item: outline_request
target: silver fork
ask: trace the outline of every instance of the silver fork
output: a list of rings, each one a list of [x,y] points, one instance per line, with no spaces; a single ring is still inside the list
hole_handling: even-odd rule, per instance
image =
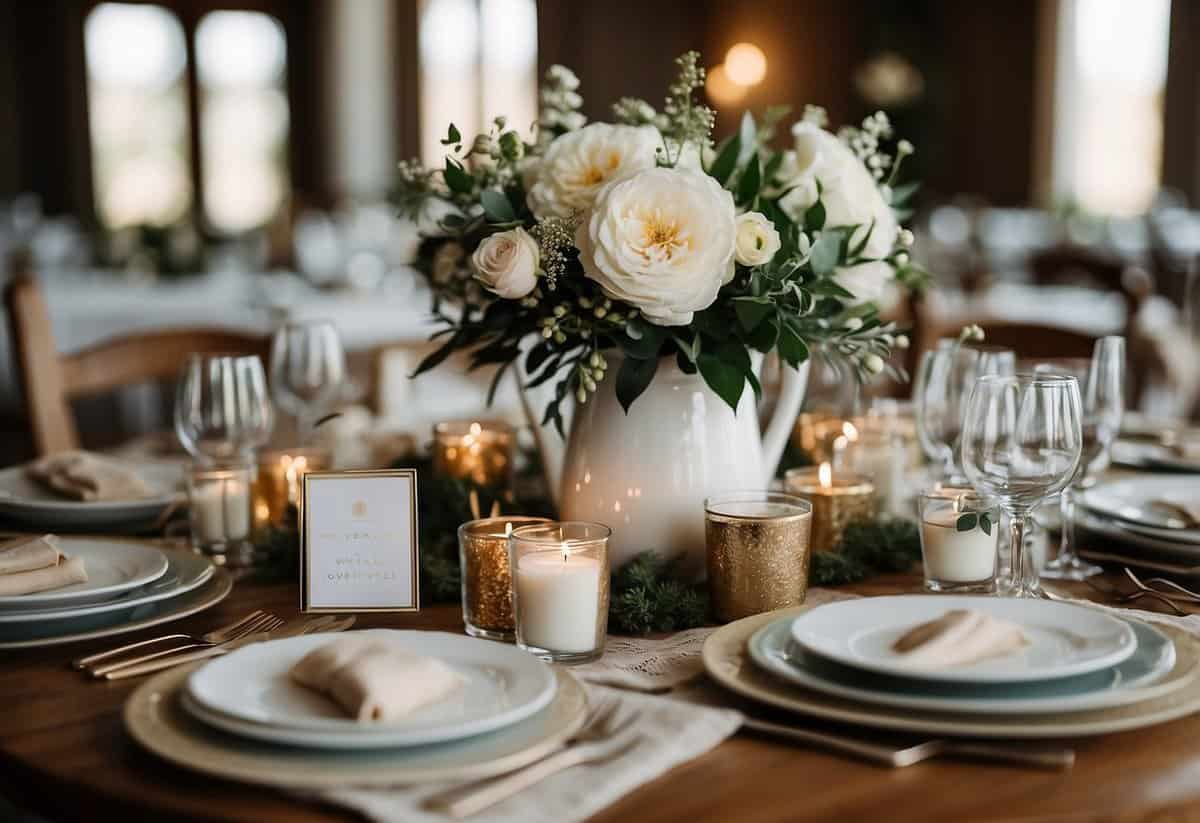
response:
[[[86,671],[94,677],[100,678],[115,670],[147,662],[193,649],[210,648],[255,634],[275,630],[285,622],[279,617],[264,613],[255,619],[244,623],[234,630],[226,633],[225,637],[216,643],[205,641],[188,643],[130,658],[124,657],[113,661],[87,666]]]
[[[816,732],[746,717],[742,723],[745,729],[794,740],[821,748],[859,757],[868,761],[894,768],[904,768],[938,756],[947,755],[1049,769],[1066,769],[1074,765],[1075,753],[1070,749],[1031,749],[994,744],[936,739],[899,749],[842,736]]]
[[[1169,607],[1178,616],[1186,616],[1188,613],[1180,608],[1167,594],[1139,586],[1134,592],[1128,593],[1121,592],[1115,588],[1104,588],[1086,578],[1083,582],[1095,591],[1110,599],[1114,604],[1126,604],[1147,597]]]
[[[1169,599],[1180,599],[1188,602],[1200,604],[1200,594],[1190,590],[1175,582],[1161,577],[1148,578],[1143,583],[1130,568],[1126,568],[1125,573],[1141,590],[1156,591],[1150,584],[1155,584],[1169,588],[1178,593],[1174,595],[1164,592],[1158,592]]]
[[[260,610],[256,610],[231,624],[197,636],[178,633],[160,636],[128,644],[77,659],[72,662],[72,667],[81,670],[110,657],[126,653],[158,643],[174,640],[180,640],[192,643],[218,643],[228,639],[230,634],[236,632],[246,623],[268,614]]]
[[[560,749],[538,762],[514,772],[465,787],[458,787],[426,801],[426,808],[439,809],[455,818],[463,818],[475,814],[560,772],[578,765],[606,762],[622,755],[641,743],[640,733],[628,733],[640,714],[634,711],[617,723],[618,700],[605,700],[593,709],[583,727]]]

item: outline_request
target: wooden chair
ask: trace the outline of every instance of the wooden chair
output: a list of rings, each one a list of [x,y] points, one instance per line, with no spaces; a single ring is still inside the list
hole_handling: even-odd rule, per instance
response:
[[[1135,327],[1136,319],[1146,299],[1155,292],[1155,277],[1143,267],[1131,265],[1119,258],[1086,248],[1073,246],[1059,246],[1034,254],[1030,261],[1033,282],[1037,285],[1077,285],[1120,294],[1126,303],[1126,337],[1130,336]]]
[[[69,356],[58,353],[44,296],[27,269],[19,269],[4,291],[17,374],[37,456],[80,447],[80,437],[70,405],[72,399],[102,394],[125,386],[176,377],[190,353],[216,351],[268,357],[270,339],[217,329],[183,329],[148,333],[112,339]]]

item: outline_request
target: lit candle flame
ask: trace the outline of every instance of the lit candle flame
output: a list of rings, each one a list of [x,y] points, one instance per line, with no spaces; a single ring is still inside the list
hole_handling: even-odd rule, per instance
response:
[[[845,437],[849,442],[853,442],[857,440],[859,436],[859,433],[856,427],[849,421],[845,421],[842,425],[842,430]]]
[[[821,462],[818,472],[818,478],[821,487],[827,489],[832,487],[832,468],[830,462]]]

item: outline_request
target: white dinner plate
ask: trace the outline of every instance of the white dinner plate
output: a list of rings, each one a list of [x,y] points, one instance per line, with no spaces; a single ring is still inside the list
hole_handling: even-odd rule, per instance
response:
[[[38,623],[71,619],[129,609],[182,595],[198,587],[211,578],[215,567],[206,557],[189,551],[181,550],[163,551],[167,561],[167,571],[157,580],[112,599],[97,604],[48,609],[36,609],[0,611],[0,625],[14,623]]]
[[[1181,457],[1171,449],[1156,443],[1128,441],[1118,441],[1113,444],[1111,457],[1113,464],[1145,470],[1169,471],[1183,473],[1200,473],[1200,459]]]
[[[367,750],[350,752],[273,745],[228,735],[191,717],[181,708],[179,699],[190,670],[186,666],[159,674],[138,688],[124,705],[125,728],[140,745],[168,761],[199,772],[241,782],[306,790],[321,788],[448,784],[480,779],[514,771],[535,762],[556,751],[579,730],[587,716],[587,699],[580,684],[564,670],[557,670],[555,695],[550,705],[526,719],[496,732],[436,746]]]
[[[468,680],[458,693],[392,723],[360,723],[350,718],[331,700],[290,680],[289,669],[308,652],[344,635],[320,634],[252,644],[213,661],[190,676],[185,693],[202,712],[199,718],[232,733],[272,742],[327,748],[373,748],[410,746],[451,741],[512,725],[545,707],[554,698],[555,678],[550,666],[516,647],[449,633],[376,629],[364,633],[409,652],[441,659]]]
[[[79,537],[58,537],[58,545],[67,557],[84,559],[88,581],[53,590],[21,595],[0,596],[0,611],[61,608],[79,606],[107,601],[161,578],[167,572],[168,562],[161,550],[145,544],[126,540]]]
[[[13,521],[46,530],[101,528],[134,522],[151,522],[167,508],[182,499],[183,468],[179,462],[161,461],[146,461],[130,465],[152,491],[152,496],[138,499],[88,502],[67,499],[56,495],[28,477],[24,465],[0,470],[0,514]]]
[[[0,624],[0,650],[36,648],[101,639],[156,626],[186,617],[212,607],[223,600],[233,588],[233,578],[226,569],[216,569],[205,583],[187,593],[156,602],[98,614],[55,621],[15,624]]]
[[[1101,483],[1080,493],[1077,499],[1080,504],[1101,517],[1114,518],[1144,526],[1175,530],[1181,537],[1200,542],[1200,529],[1186,528],[1186,523],[1169,511],[1151,505],[1154,500],[1164,500],[1180,504],[1200,506],[1200,479],[1179,475],[1159,475],[1142,475],[1144,476]]]
[[[1183,562],[1200,563],[1200,543],[1194,542],[1179,531],[1155,528],[1113,518],[1101,517],[1091,510],[1077,509],[1077,529],[1097,534],[1106,541],[1129,546]]]
[[[749,654],[760,667],[785,680],[810,689],[839,697],[877,705],[971,714],[1037,714],[1078,711],[1123,705],[1161,696],[1191,681],[1182,677],[1160,682],[1176,665],[1175,645],[1166,635],[1141,621],[1128,621],[1139,638],[1136,653],[1115,667],[1073,677],[1027,683],[986,684],[938,683],[871,674],[840,666],[797,649],[791,638],[791,618],[781,618],[756,631],[749,641]],[[1200,658],[1189,657],[1186,663],[1194,677],[1200,666]]]
[[[807,652],[853,668],[894,676],[955,683],[1010,683],[1052,679],[1087,673],[1118,664],[1132,655],[1136,648],[1136,637],[1130,624],[1097,610],[1066,603],[1043,600],[978,596],[924,595],[857,598],[823,605],[797,617],[792,627],[792,637]],[[968,665],[942,668],[916,666],[891,649],[896,640],[915,626],[936,619],[955,609],[970,609],[1020,625],[1030,644],[1021,650],[1005,656]]]
[[[973,715],[881,706],[835,697],[788,683],[760,669],[748,656],[748,640],[758,629],[776,619],[799,614],[805,607],[755,616],[720,627],[706,639],[702,653],[705,670],[717,684],[755,702],[805,716],[875,728],[926,735],[1010,739],[1056,739],[1097,735],[1137,729],[1187,716],[1200,710],[1200,677],[1166,695],[1123,706],[1077,712],[1015,715]],[[1187,632],[1165,625],[1162,630],[1174,641],[1179,658],[1200,656],[1200,643]],[[1176,678],[1175,669],[1165,679]]]

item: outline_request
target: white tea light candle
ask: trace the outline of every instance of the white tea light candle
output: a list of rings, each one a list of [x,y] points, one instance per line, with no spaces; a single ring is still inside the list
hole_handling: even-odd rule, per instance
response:
[[[932,591],[987,591],[992,589],[996,570],[999,524],[999,513],[994,503],[971,494],[955,494],[941,490],[920,495],[921,522],[920,533],[925,573],[925,588]]]
[[[602,653],[607,626],[609,582],[607,543],[611,530],[600,524],[580,522],[533,524],[515,529],[509,539],[509,556],[513,589],[513,609],[517,645],[547,660],[569,663],[595,659]]]
[[[189,515],[193,546],[198,550],[227,562],[250,551],[250,541],[252,529],[252,480],[250,467],[233,467],[221,469],[195,468],[188,474],[188,491]]]

